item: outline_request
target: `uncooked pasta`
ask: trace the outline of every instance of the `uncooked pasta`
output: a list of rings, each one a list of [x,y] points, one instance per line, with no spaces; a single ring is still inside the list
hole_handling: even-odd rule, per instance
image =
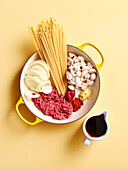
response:
[[[41,59],[46,61],[49,67],[52,79],[53,82],[58,91],[59,95],[60,93],[65,94],[67,87],[67,83],[66,79],[65,74],[67,70],[67,48],[64,30],[62,25],[57,23],[53,18],[48,19],[50,20],[43,21],[42,20],[35,30],[33,27],[29,27],[29,31],[35,44],[37,50]]]

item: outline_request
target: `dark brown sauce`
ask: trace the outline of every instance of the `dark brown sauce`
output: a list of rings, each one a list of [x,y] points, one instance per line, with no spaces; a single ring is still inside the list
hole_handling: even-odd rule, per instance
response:
[[[92,117],[88,119],[86,125],[86,129],[88,133],[91,137],[99,137],[105,134],[107,129],[107,125],[104,118],[104,114],[100,114],[102,115]]]

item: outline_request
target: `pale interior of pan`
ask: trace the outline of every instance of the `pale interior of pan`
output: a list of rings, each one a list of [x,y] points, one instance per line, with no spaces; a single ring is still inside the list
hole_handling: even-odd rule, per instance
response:
[[[74,121],[82,117],[92,108],[96,101],[99,93],[100,82],[99,77],[98,70],[97,72],[97,77],[93,86],[91,86],[92,91],[92,95],[90,99],[85,101],[84,102],[84,106],[82,106],[80,110],[76,112],[73,112],[70,118],[65,120],[58,120],[54,119],[50,116],[47,116],[43,114],[40,110],[36,108],[31,100],[27,100],[25,96],[24,97],[24,92],[28,89],[24,83],[24,80],[25,74],[29,67],[31,63],[35,60],[39,59],[39,56],[37,52],[31,56],[24,66],[24,67],[21,74],[20,85],[21,94],[24,101],[26,105],[33,114],[39,118],[45,121],[52,123],[59,123],[57,124],[68,123]],[[97,70],[97,69],[93,61],[82,51],[77,48],[76,48],[72,46],[68,45],[68,52],[69,52],[73,53],[77,55],[81,55],[84,56],[86,61],[91,61],[91,62],[96,70]],[[76,98],[81,90],[76,89]]]

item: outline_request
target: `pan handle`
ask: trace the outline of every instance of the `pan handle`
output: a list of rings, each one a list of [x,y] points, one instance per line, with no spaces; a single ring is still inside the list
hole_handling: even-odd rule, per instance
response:
[[[16,104],[16,108],[15,106],[16,110],[16,111],[19,116],[23,121],[29,125],[35,125],[43,121],[44,120],[42,120],[37,117],[36,116],[36,120],[34,122],[30,122],[25,119],[21,114],[19,110],[19,106],[20,104],[24,104],[24,102],[21,96],[20,98]]]
[[[76,47],[82,50],[84,50],[85,46],[89,45],[90,46],[91,46],[96,49],[99,53],[102,59],[101,63],[100,64],[96,64],[97,67],[99,71],[100,71],[100,70],[104,64],[104,57],[100,50],[93,44],[89,42],[87,42],[79,46]]]

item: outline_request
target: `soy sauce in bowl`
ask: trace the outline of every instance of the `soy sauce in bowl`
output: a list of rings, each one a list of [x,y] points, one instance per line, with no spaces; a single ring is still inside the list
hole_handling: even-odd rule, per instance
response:
[[[105,134],[107,129],[107,125],[105,119],[104,118],[104,114],[102,114],[98,116],[94,116],[87,120],[86,125],[86,130],[91,137],[99,137]]]

